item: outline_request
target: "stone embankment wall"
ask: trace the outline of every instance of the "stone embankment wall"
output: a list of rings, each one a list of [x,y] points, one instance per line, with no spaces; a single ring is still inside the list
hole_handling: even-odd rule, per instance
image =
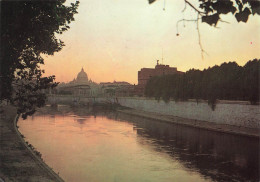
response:
[[[163,101],[157,101],[153,99],[147,99],[125,98],[117,99],[121,105],[132,108],[140,110],[148,111],[162,114],[171,115],[184,118],[199,120],[217,123],[220,124],[227,124],[246,127],[253,128],[260,128],[260,107],[255,105],[246,104],[245,102],[230,102],[224,101],[217,103],[214,112],[211,108],[207,103],[203,102],[199,103],[191,101],[184,102],[180,102],[170,101],[168,104]]]
[[[117,103],[123,106],[139,110],[174,116],[196,120],[206,121],[215,123],[220,124],[226,124],[244,127],[253,128],[260,128],[260,105],[251,105],[247,102],[235,101],[218,101],[214,110],[214,112],[207,102],[200,102],[198,103],[194,101],[179,102],[171,101],[167,103],[163,101],[158,101],[154,99],[136,97],[104,98],[76,98],[60,96],[56,96],[54,97],[49,97],[49,102],[61,104],[78,103],[82,104],[103,103]]]

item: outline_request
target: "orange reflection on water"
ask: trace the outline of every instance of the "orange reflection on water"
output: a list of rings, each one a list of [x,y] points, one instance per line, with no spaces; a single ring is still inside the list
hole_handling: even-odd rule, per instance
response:
[[[41,152],[44,160],[51,167],[66,181],[73,182],[87,181],[92,182],[112,182],[117,181],[121,182],[144,181],[158,182],[179,181],[210,181],[209,178],[202,177],[197,171],[193,171],[189,169],[185,169],[180,162],[171,157],[166,153],[154,150],[159,147],[155,145],[153,140],[138,135],[133,123],[129,122],[120,121],[103,116],[74,115],[70,113],[64,114],[38,114],[25,120],[19,120],[19,129],[25,136],[28,141]],[[139,132],[143,128],[138,128]]]

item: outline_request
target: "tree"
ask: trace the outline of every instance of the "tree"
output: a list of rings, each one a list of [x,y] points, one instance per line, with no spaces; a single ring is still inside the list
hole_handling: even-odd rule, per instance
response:
[[[243,72],[242,74],[244,78],[243,81],[244,94],[247,100],[248,99],[251,103],[252,104],[257,104],[258,101],[259,103],[259,95],[260,87],[259,89],[260,83],[260,78],[259,80],[260,74],[260,60],[254,59],[254,60],[247,62],[243,68]]]
[[[258,0],[198,0],[199,4],[199,7],[195,7],[189,0],[183,0],[185,4],[185,8],[181,11],[183,12],[186,10],[187,6],[193,9],[197,13],[197,17],[193,19],[181,19],[176,23],[176,27],[177,31],[176,35],[179,36],[178,26],[180,22],[195,22],[197,26],[197,30],[198,34],[199,44],[201,51],[201,56],[203,60],[203,54],[206,53],[203,47],[201,42],[200,35],[199,22],[207,23],[208,25],[216,27],[218,23],[218,22],[222,22],[229,23],[220,18],[224,15],[231,13],[233,14],[238,22],[242,22],[246,23],[248,20],[250,15],[260,15],[260,1]],[[156,1],[157,0],[147,0],[150,4]]]
[[[55,36],[66,31],[71,27],[67,26],[74,20],[74,16],[77,12],[79,2],[77,1],[69,6],[64,6],[65,0],[42,0],[32,1],[28,0],[22,1],[9,1],[5,0],[0,2],[1,8],[1,35],[0,60],[1,64],[0,71],[0,101],[6,100],[17,107],[18,113],[25,117],[34,113],[36,108],[44,105],[45,99],[45,95],[42,89],[47,89],[55,87],[58,84],[54,82],[55,76],[43,77],[44,70],[40,69],[40,65],[45,63],[41,54],[52,55],[56,52],[60,51],[65,44]]]
[[[190,1],[186,0],[184,0],[185,4],[185,7],[183,11],[187,9],[185,8],[188,6],[195,10],[201,18],[201,21],[207,23],[212,26],[216,26],[219,21],[223,21],[221,19],[221,15],[225,15],[231,12],[239,23],[241,21],[246,23],[248,21],[249,15],[253,15],[257,14],[260,15],[260,1],[258,0],[198,0],[199,2],[199,7],[195,7]],[[150,4],[156,1],[157,0],[148,0]]]
[[[219,66],[216,65],[210,68],[202,70],[204,71],[192,69],[182,74],[165,75],[153,77],[150,78],[147,83],[145,89],[145,95],[148,97],[155,97],[158,101],[161,97],[165,101],[169,101],[172,97],[175,101],[180,100],[195,99],[197,100],[202,99],[207,100],[214,110],[215,103],[217,99],[226,100],[246,100],[251,102],[251,104],[258,104],[259,100],[259,85],[260,63],[260,59],[255,59],[247,62],[243,67],[234,62],[224,63]]]

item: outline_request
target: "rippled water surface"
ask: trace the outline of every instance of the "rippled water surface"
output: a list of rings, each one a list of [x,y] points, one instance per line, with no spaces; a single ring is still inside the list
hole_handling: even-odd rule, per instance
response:
[[[18,123],[20,131],[26,138],[41,154],[45,162],[66,181],[71,182],[169,182],[175,181],[177,182],[224,181],[258,181],[259,177],[259,140],[254,138],[250,138],[213,132],[154,121],[107,110],[94,108],[71,108],[67,106],[60,106],[56,108],[46,107],[37,112],[34,116],[29,117],[25,120],[20,119]]]

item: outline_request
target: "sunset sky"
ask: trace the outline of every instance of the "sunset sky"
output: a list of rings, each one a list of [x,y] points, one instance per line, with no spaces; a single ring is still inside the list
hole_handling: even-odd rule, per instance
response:
[[[59,37],[67,45],[59,52],[54,54],[54,56],[45,56],[45,65],[42,67],[46,70],[46,75],[56,75],[56,81],[63,82],[71,81],[83,67],[91,79],[96,82],[113,81],[126,81],[136,85],[137,81],[137,71],[144,67],[154,67],[157,59],[161,60],[163,48],[164,59],[164,63],[176,68],[181,71],[186,71],[192,68],[201,69],[220,64],[224,62],[235,61],[240,65],[244,65],[248,60],[260,57],[260,17],[250,15],[248,23],[237,23],[234,17],[230,15],[221,17],[224,20],[230,22],[230,24],[218,22],[218,28],[214,28],[204,23],[200,23],[201,42],[208,55],[204,55],[204,59],[201,58],[201,53],[198,41],[198,34],[196,28],[196,24],[192,22],[179,24],[179,32],[180,36],[176,36],[177,31],[176,26],[177,21],[184,18],[189,19],[193,19],[197,17],[195,11],[188,8],[182,13],[184,6],[184,0],[165,0],[165,11],[163,11],[164,4],[164,0],[158,0],[149,6],[148,0],[81,0],[75,20],[71,25],[71,29]],[[198,0],[191,0],[195,5]]]

